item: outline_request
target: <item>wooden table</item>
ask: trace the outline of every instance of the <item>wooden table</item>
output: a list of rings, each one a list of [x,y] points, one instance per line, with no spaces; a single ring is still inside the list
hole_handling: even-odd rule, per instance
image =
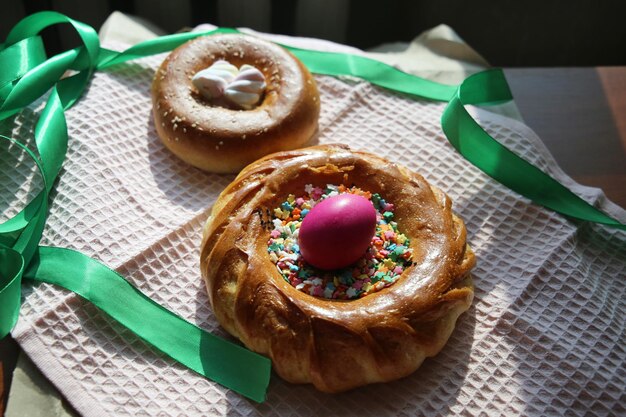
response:
[[[626,67],[599,67],[595,68],[541,68],[507,69],[506,73],[517,104],[525,121],[542,139],[563,169],[579,183],[603,189],[610,200],[626,208]],[[12,373],[19,350],[18,345],[8,336],[0,342],[0,417],[4,414]]]

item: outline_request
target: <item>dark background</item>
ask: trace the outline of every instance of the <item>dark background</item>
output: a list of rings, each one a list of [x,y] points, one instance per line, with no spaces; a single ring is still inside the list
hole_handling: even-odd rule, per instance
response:
[[[409,41],[423,31],[441,23],[448,24],[494,66],[517,67],[626,65],[626,1],[579,0],[565,1],[474,0],[470,1],[435,0],[136,0],[2,0],[3,11],[0,15],[0,36],[3,40],[11,27],[24,16],[42,10],[56,10],[99,29],[109,14],[116,10],[145,18],[170,33],[205,22],[220,26],[247,27],[268,32],[328,39],[366,49],[386,42]],[[43,31],[49,53],[54,53],[74,46],[78,43],[69,29],[56,27]]]

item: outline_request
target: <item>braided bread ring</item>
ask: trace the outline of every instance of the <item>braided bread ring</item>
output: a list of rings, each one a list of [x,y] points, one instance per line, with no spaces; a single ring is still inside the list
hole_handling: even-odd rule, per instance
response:
[[[246,167],[218,198],[204,229],[201,251],[201,269],[215,315],[224,328],[252,350],[270,357],[277,373],[286,380],[295,383],[312,383],[323,392],[339,392],[370,383],[394,380],[414,372],[426,358],[437,354],[449,338],[458,316],[469,308],[474,295],[470,271],[475,263],[474,253],[466,243],[466,231],[463,221],[452,212],[450,198],[417,174],[374,155],[340,146],[317,146],[299,150],[272,154]],[[297,290],[285,281],[269,258],[267,251],[269,212],[289,195],[301,193],[306,183],[321,184],[354,184],[364,190],[378,193],[395,205],[395,218],[401,231],[410,238],[414,264],[405,270],[396,283],[380,291],[356,300],[342,301],[317,298]]]

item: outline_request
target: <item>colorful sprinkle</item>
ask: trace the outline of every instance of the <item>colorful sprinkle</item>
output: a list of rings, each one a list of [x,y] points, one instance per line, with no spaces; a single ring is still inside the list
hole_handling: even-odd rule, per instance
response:
[[[327,184],[321,187],[308,184],[304,187],[304,195],[300,196],[291,195],[278,207],[274,209],[273,229],[268,240],[268,252],[270,259],[275,265],[285,280],[297,289],[313,296],[341,300],[360,298],[393,284],[411,264],[412,251],[410,247],[410,240],[403,234],[398,231],[397,224],[394,220],[393,204],[386,202],[379,194],[367,192],[355,187],[349,188],[343,185]],[[315,205],[324,199],[342,193],[358,194],[371,200],[377,211],[377,222],[376,233],[372,239],[370,246],[362,258],[349,267],[331,271],[320,270],[303,261],[298,244],[298,233],[302,220]]]

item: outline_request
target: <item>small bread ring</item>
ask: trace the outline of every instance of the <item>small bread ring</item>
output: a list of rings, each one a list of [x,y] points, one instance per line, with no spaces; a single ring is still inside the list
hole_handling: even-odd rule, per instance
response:
[[[273,152],[298,148],[306,144],[317,130],[320,105],[318,91],[314,80],[304,65],[288,51],[277,45],[249,35],[224,34],[202,37],[188,42],[175,49],[164,61],[155,75],[152,86],[153,112],[156,131],[166,147],[183,160],[204,170],[222,173],[237,172],[256,159]],[[267,86],[262,100],[256,108],[249,110],[239,110],[213,105],[196,90],[191,81],[192,76],[220,59],[228,61],[238,67],[247,64],[254,66],[264,74]]]
[[[272,154],[246,167],[218,198],[205,227],[201,249],[201,269],[216,318],[228,332],[237,337],[250,349],[270,357],[277,373],[286,380],[295,383],[313,383],[320,391],[339,392],[370,383],[394,380],[412,373],[425,359],[438,353],[449,338],[458,316],[469,308],[474,295],[470,271],[475,263],[474,254],[466,242],[466,230],[463,221],[452,212],[450,198],[419,175],[372,154],[354,151],[342,146],[317,146],[299,150]],[[268,213],[290,194],[296,194],[309,184],[354,184],[362,189],[377,193],[393,203],[398,227],[410,240],[414,264],[406,269],[394,284],[370,295],[350,301],[331,300],[311,296],[293,288],[280,274],[268,255]]]

